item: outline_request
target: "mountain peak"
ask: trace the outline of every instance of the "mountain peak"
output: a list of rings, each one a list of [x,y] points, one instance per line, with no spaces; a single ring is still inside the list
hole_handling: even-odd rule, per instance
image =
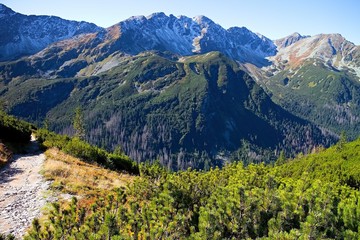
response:
[[[274,41],[278,48],[278,54],[273,58],[276,62],[281,63],[286,62],[286,67],[284,64],[281,68],[295,69],[306,66],[310,62],[315,62],[313,66],[317,66],[316,64],[320,63],[331,71],[342,71],[344,68],[351,72],[354,76],[360,77],[360,63],[358,60],[359,52],[359,48],[351,42],[347,41],[341,34],[336,33],[332,34],[320,34],[312,36],[302,36],[297,34],[293,34],[287,37]]]
[[[22,56],[36,53],[53,43],[62,40],[69,39],[77,35],[85,33],[94,33],[103,29],[91,23],[71,21],[51,16],[40,16],[32,15],[30,16],[17,13],[6,6],[0,3],[0,19],[2,23],[0,26],[0,31],[2,34],[0,38],[0,61],[5,61],[15,59]]]
[[[290,35],[280,39],[274,41],[275,45],[279,48],[285,48],[297,42],[302,39],[309,37],[310,36],[303,36],[297,32],[295,32]]]
[[[292,33],[294,34],[289,35],[290,38],[290,36],[295,37],[302,37],[302,35],[300,33],[296,32]]]
[[[143,21],[147,19],[145,16],[141,15],[136,15],[138,16],[132,16],[126,20],[124,21]]]
[[[331,39],[338,39],[344,41],[346,40],[341,34],[337,33],[334,33],[330,34],[320,34],[327,37]]]
[[[148,18],[146,19],[159,18],[167,18],[168,16],[163,12],[155,12],[157,13],[153,13],[145,18]]]
[[[200,15],[196,16],[192,19],[199,24],[205,23],[208,24],[213,24],[214,22],[210,19],[207,17],[203,15]]]
[[[14,11],[3,4],[0,3],[0,17],[2,17],[15,14],[15,12]]]

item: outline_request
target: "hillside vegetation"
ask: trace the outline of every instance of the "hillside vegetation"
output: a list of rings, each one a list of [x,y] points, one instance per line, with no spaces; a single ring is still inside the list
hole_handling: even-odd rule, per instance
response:
[[[0,166],[4,165],[11,157],[13,152],[20,151],[24,145],[30,141],[31,133],[34,127],[28,123],[17,119],[17,118],[10,116],[6,114],[0,110]]]
[[[360,85],[356,77],[344,71],[336,71],[325,66],[316,60],[308,60],[300,67],[291,72],[288,70],[281,71],[276,75],[265,81],[266,86],[273,95],[273,100],[288,111],[304,119],[306,119],[318,125],[338,133],[345,131],[350,138],[354,139],[359,135],[360,131],[359,115]]]
[[[119,171],[123,171],[135,174],[139,173],[138,165],[134,162],[127,156],[120,152],[116,152],[111,153],[101,148],[92,145],[84,141],[77,137],[72,138],[68,136],[64,135],[59,135],[53,132],[51,132],[45,129],[40,129],[36,131],[36,136],[39,143],[45,148],[55,148],[61,150],[66,153],[72,156],[80,159],[86,162],[95,163],[105,168]]]
[[[360,209],[359,205],[360,195],[360,140],[348,143],[343,140],[336,145],[326,150],[320,150],[316,153],[290,160],[279,159],[275,166],[251,165],[244,167],[242,163],[229,164],[222,169],[215,168],[207,172],[190,170],[173,173],[168,172],[157,164],[140,166],[141,177],[137,177],[126,187],[110,192],[108,196],[88,205],[80,203],[74,198],[69,206],[55,205],[49,216],[49,221],[41,224],[37,220],[26,239],[231,239],[358,239],[360,227]]]
[[[10,159],[12,155],[12,153],[5,144],[1,143],[0,144],[0,167],[8,162],[9,158]]]
[[[117,188],[124,187],[134,180],[135,176],[124,172],[113,171],[102,167],[96,164],[87,163],[79,159],[69,155],[55,148],[50,148],[45,152],[46,158],[43,168],[43,173],[44,177],[52,182],[51,188],[62,193],[73,195],[82,198],[86,205],[100,197],[105,197],[110,192]]]

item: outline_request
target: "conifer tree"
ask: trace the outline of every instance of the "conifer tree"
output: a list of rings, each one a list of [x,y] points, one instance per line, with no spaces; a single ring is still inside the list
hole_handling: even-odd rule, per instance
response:
[[[279,158],[276,160],[275,165],[278,166],[284,164],[286,161],[286,159],[284,151],[281,151],[280,154]]]
[[[337,150],[341,150],[343,148],[347,141],[347,139],[346,135],[344,131],[342,131],[340,135],[339,141],[338,141],[336,146]]]
[[[78,106],[75,110],[75,114],[73,122],[73,127],[75,131],[75,136],[81,139],[83,139],[85,135],[85,127],[83,118],[83,114],[81,108],[79,107]]]

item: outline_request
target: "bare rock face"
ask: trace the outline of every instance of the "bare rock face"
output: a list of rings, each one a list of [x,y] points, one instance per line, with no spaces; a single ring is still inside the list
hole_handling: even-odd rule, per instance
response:
[[[90,35],[86,37],[91,39],[85,47],[98,48],[94,53],[109,55],[115,51],[119,51],[130,54],[137,54],[144,51],[150,50],[169,51],[183,56],[214,51],[220,51],[232,58],[242,62],[250,62],[258,66],[263,65],[265,57],[275,55],[276,47],[271,40],[261,35],[252,32],[244,27],[236,27],[226,30],[205,16],[197,16],[193,18],[182,16],[176,17],[172,15],[168,16],[163,13],[156,13],[146,17],[142,16],[132,17],[107,29],[105,36],[94,38]],[[84,33],[104,33],[104,29],[90,23],[64,20],[60,18],[51,16],[28,16],[17,13],[4,5],[0,5],[0,29],[3,34],[0,38],[0,61],[15,59],[21,56],[33,54],[58,41],[69,39]],[[83,48],[79,45],[85,42],[79,39],[60,45],[52,46],[57,49],[64,47],[68,49],[76,47]]]
[[[307,36],[303,36],[296,32],[288,36],[274,41],[275,45],[279,48],[284,48],[289,46],[295,43],[300,40],[309,37]]]
[[[315,61],[328,67],[336,71],[348,71],[356,76],[360,79],[360,63],[359,59],[360,53],[360,47],[348,41],[342,36],[339,34],[321,34],[313,36],[308,36],[304,37],[296,33],[287,37],[274,41],[278,48],[278,51],[276,55],[269,58],[271,60],[272,64],[270,68],[277,68],[277,70],[290,69],[295,70],[310,61]]]
[[[234,27],[226,30],[205,16],[198,16],[191,18],[184,16],[176,17],[172,15],[168,16],[163,13],[156,13],[146,17],[144,16],[133,17],[119,23],[108,29],[108,31],[115,32],[115,28],[119,33],[111,40],[118,43],[119,50],[132,54],[136,54],[148,50],[169,51],[184,56],[196,54],[207,53],[213,51],[219,51],[232,58],[241,62],[249,62],[260,67],[266,63],[265,57],[275,55],[276,51],[276,46],[271,40],[261,35],[252,32],[244,27]]]

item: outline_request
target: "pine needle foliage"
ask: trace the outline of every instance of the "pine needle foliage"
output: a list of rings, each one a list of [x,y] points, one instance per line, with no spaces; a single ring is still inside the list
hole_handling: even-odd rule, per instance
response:
[[[213,168],[208,171],[189,170],[177,172],[169,172],[158,164],[141,164],[140,175],[127,187],[110,192],[108,197],[98,199],[94,204],[87,206],[79,204],[75,198],[68,207],[54,204],[49,221],[33,227],[26,239],[359,239],[360,221],[360,167],[360,140],[344,144],[340,150],[336,146],[307,155],[284,161],[279,166],[271,166],[251,164],[245,167],[241,162],[230,164],[221,169]]]

